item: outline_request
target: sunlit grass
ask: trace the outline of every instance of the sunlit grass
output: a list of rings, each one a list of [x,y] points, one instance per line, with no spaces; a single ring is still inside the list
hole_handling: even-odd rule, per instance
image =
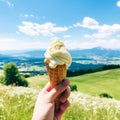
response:
[[[71,105],[67,110],[64,115],[62,120],[120,120],[120,101],[114,99],[115,98],[120,99],[120,97],[119,93],[120,89],[119,84],[120,86],[120,77],[119,72],[120,74],[120,69],[115,69],[117,70],[111,70],[89,74],[84,75],[76,77],[73,77],[69,78],[71,83],[72,84],[76,84],[78,88],[78,92],[72,92],[70,97],[69,99],[71,103]],[[26,79],[29,81],[29,88],[21,87],[17,87],[5,86],[0,84],[0,120],[31,120],[35,103],[37,96],[39,92],[44,86],[48,81],[49,79],[47,75],[43,75],[41,76],[37,76]],[[112,99],[102,98],[98,97],[98,93],[106,92],[114,97],[113,99]]]
[[[113,99],[101,98],[88,95],[83,94],[78,92],[73,92],[75,93],[71,93],[70,99],[71,103],[71,105],[67,110],[63,117],[63,120],[119,120],[120,118],[120,101],[115,100]]]
[[[76,84],[78,89],[78,91],[88,94],[95,95],[95,96],[99,96],[99,94],[103,93],[107,93],[113,97],[114,98],[120,100],[120,93],[119,95],[120,87],[120,69],[116,69],[112,70],[108,70],[100,72],[98,72],[90,74],[80,75],[82,76],[71,77],[67,78],[70,80],[70,84]],[[27,79],[29,82],[29,86],[36,89],[40,89],[39,90],[43,88],[46,83],[47,83],[49,79],[47,75],[40,75],[42,76],[38,76],[27,78]]]
[[[100,72],[93,73],[91,74],[87,74],[79,76],[69,78],[71,83],[72,84],[76,84],[79,92],[80,90],[81,92],[93,95],[97,95],[97,96],[102,93],[106,93],[110,94],[113,98],[118,99],[120,100],[120,93],[119,95],[120,89],[120,69],[116,69],[112,70],[108,70]]]
[[[113,99],[101,98],[84,94],[79,92],[72,92],[70,97],[69,99],[71,103],[71,106],[68,108],[63,117],[62,120],[119,120],[120,118],[120,101],[115,100]],[[16,87],[12,87],[0,86],[0,120],[31,120],[33,113],[34,106],[36,101],[39,90],[36,90],[32,88]]]
[[[48,81],[49,79],[47,75],[40,75],[42,76],[38,76],[27,78],[27,80],[29,83],[29,87],[31,87],[37,89],[42,89]]]
[[[8,86],[10,87],[4,86],[0,86],[0,120],[31,120],[32,115],[35,101],[36,101],[36,96],[38,95],[38,91],[35,90],[31,88],[18,87],[14,87]]]

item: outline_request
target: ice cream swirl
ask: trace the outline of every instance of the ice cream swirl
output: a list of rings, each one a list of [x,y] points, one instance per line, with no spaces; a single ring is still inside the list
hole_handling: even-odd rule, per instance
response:
[[[67,68],[69,67],[72,62],[72,58],[70,54],[66,48],[63,42],[58,39],[57,39],[53,41],[48,48],[45,53],[45,58],[49,60],[50,61],[49,66],[50,68],[54,68],[58,65],[62,65],[65,64]]]

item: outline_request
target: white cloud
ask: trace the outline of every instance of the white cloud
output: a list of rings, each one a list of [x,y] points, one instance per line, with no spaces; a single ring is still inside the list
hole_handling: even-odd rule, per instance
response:
[[[0,0],[3,2],[9,6],[9,7],[13,7],[15,5],[7,0]]]
[[[116,4],[119,8],[120,6],[120,1],[117,1],[117,4]]]
[[[108,41],[109,40],[104,40],[100,39],[102,40],[98,39],[100,40],[89,41],[91,40],[82,41],[82,42],[79,40],[76,41],[74,40],[65,41],[65,43],[67,47],[67,48],[72,49],[77,49],[75,48],[83,49],[87,49],[97,47],[101,47],[111,49],[120,49],[120,40],[115,39],[111,39]]]
[[[80,48],[82,49],[89,48],[98,47],[98,46],[107,48],[116,49],[116,48],[120,49],[120,24],[114,24],[110,25],[106,24],[100,25],[99,22],[91,18],[87,17],[86,16],[80,24],[79,22],[70,27],[71,26],[65,27],[60,27],[53,23],[49,22],[42,24],[35,23],[23,21],[22,24],[23,25],[18,26],[19,31],[15,32],[18,33],[16,34],[20,36],[20,32],[32,36],[31,38],[28,38],[32,40],[25,40],[4,38],[0,38],[0,50],[4,50],[15,49],[19,50],[22,49],[34,49],[47,48],[47,45],[48,47],[50,41],[55,40],[52,38],[58,38],[57,35],[58,35],[61,40],[60,36],[62,37],[68,49]],[[51,38],[45,38],[43,42],[41,37],[45,37],[43,36],[47,36]],[[61,34],[59,35],[56,33],[60,33],[64,32],[67,31],[67,34]],[[81,32],[79,35],[79,32],[75,30],[79,30]],[[37,40],[36,40],[37,37],[39,39]],[[74,27],[78,27],[77,29]],[[34,41],[33,38],[35,38],[35,39]],[[87,27],[87,31],[86,29]]]
[[[100,46],[97,42],[96,44],[96,41],[82,41],[81,43],[81,40],[76,40],[78,41],[74,40],[69,40],[67,41],[66,39],[65,44],[66,45],[68,49],[77,49],[75,48],[82,49],[87,49],[95,47]]]
[[[62,37],[67,38],[71,38],[73,36],[69,35],[65,35]]]
[[[22,14],[19,16],[27,18],[33,18],[37,19],[38,17],[32,14]]]
[[[81,27],[81,25],[78,21],[77,23],[73,24],[73,27]]]
[[[50,22],[49,22],[42,24],[35,23],[23,21],[23,23],[22,21],[23,26],[18,26],[20,32],[27,34],[27,35],[36,36],[40,35],[52,37],[53,35],[54,37],[56,33],[60,33],[68,30],[68,28],[66,27],[57,27],[56,24],[54,24]]]
[[[20,40],[13,38],[0,38],[0,51],[5,50],[17,50],[32,49],[40,49],[47,48],[48,43],[46,42],[48,41],[43,41],[37,40],[39,41],[25,40]]]
[[[100,25],[99,22],[94,19],[93,19],[89,17],[85,17],[82,22],[83,23],[78,22],[72,26],[77,27],[81,27],[85,29],[86,29],[86,28],[90,31],[84,35],[85,38],[102,39],[110,38],[114,36],[115,38],[115,36],[117,37],[120,32],[120,24],[107,25],[107,24]]]
[[[26,22],[24,21],[22,22],[23,26],[18,26],[20,32],[22,32],[28,35],[35,36],[40,34],[35,30],[35,26],[37,26],[30,22]]]
[[[99,23],[95,20],[89,17],[84,17],[83,21],[81,22],[83,23],[79,23],[79,22],[73,25],[75,27],[82,27],[92,29],[98,29],[99,27]]]
[[[105,33],[103,32],[108,33],[112,33],[110,34],[116,33],[120,31],[120,24],[114,24],[110,26],[111,25],[108,25],[104,24],[104,25],[99,27],[98,32]]]
[[[81,26],[86,28],[93,29],[98,29],[99,27],[99,23],[95,20],[89,17],[85,17],[83,20],[83,24]]]
[[[114,36],[115,37],[117,37],[117,33],[118,35],[120,31],[120,24],[107,25],[105,24],[103,25],[98,27],[97,31],[96,32],[96,33],[91,34],[91,37],[99,39],[104,38],[102,39],[106,38],[110,38]]]
[[[0,38],[0,51],[3,50],[18,50],[33,49],[43,49],[47,48],[50,43],[53,39],[48,41],[46,40],[42,41],[44,40],[20,40],[13,38]],[[86,49],[95,47],[99,47],[97,46],[111,49],[120,49],[120,40],[118,39],[110,39],[109,41],[104,39],[105,40],[101,39],[102,40],[98,39],[93,41],[89,40],[80,41],[82,40],[65,39],[67,40],[64,40],[64,42],[67,48],[70,49],[80,48],[81,49]]]
[[[105,48],[109,48],[109,49],[120,49],[120,40],[117,39],[110,39],[110,40],[96,40],[96,42],[94,43],[96,46],[100,46]],[[95,43],[96,43],[96,44]]]
[[[88,39],[91,38],[92,38],[92,36],[88,34],[84,34],[84,36],[83,37]]]
[[[83,36],[86,38],[97,39],[102,39],[107,38],[112,34],[108,33],[103,32],[105,33],[101,33],[97,32],[99,33],[94,33],[90,35],[91,34],[87,34]]]

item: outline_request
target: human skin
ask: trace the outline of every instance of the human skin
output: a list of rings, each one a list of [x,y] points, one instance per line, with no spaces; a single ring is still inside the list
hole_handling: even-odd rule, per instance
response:
[[[69,94],[70,96],[69,80],[65,79],[65,80],[55,87],[53,88],[52,89],[50,84],[49,81],[39,94],[36,102],[33,114],[32,120],[61,120],[63,114],[70,104],[70,102],[68,100]],[[59,108],[60,108],[58,112],[55,111],[55,99],[56,99],[58,95],[60,95],[60,99],[59,99],[61,104],[60,104]]]

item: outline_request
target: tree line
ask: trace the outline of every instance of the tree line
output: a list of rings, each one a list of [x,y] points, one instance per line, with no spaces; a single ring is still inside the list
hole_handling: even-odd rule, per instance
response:
[[[89,73],[97,72],[105,70],[113,69],[120,68],[120,65],[116,65],[112,64],[113,65],[104,65],[99,67],[87,69],[71,70],[68,70],[67,73],[67,77],[77,76]]]
[[[2,83],[8,85],[24,86],[28,87],[26,86],[28,86],[28,81],[24,78],[29,77],[31,76],[27,75],[29,76],[24,76],[19,73],[17,66],[13,63],[9,63],[5,65],[3,69],[4,73],[4,76],[2,77],[0,77],[0,83]],[[67,73],[67,77],[69,77],[81,75],[89,73],[90,73],[106,70],[120,68],[120,65],[116,65],[112,64],[113,65],[105,65],[98,67],[87,69],[72,70],[68,70]],[[41,73],[36,73],[39,74]]]

